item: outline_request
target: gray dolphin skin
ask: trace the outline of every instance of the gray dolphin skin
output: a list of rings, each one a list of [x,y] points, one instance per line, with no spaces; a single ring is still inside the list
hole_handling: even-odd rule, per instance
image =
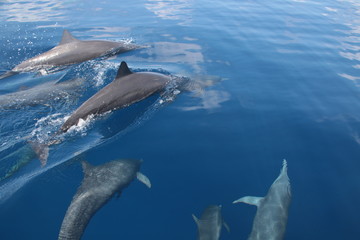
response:
[[[228,230],[226,231],[230,231],[228,226],[224,221],[221,214],[221,206],[217,205],[209,205],[203,212],[200,219],[199,219],[194,215],[192,215],[193,218],[197,225],[198,229],[198,235],[197,239],[200,240],[218,240],[220,236],[222,227],[224,224],[224,227]]]
[[[115,193],[121,193],[123,189],[129,185],[136,177],[149,187],[151,187],[150,180],[139,172],[141,161],[139,160],[116,160],[97,166],[93,166],[84,161],[82,163],[84,178],[81,184],[73,198],[63,220],[58,238],[60,240],[75,240],[80,239],[87,225],[95,213],[112,198]]]
[[[79,94],[79,92],[82,87],[85,80],[81,78],[77,78],[79,79],[75,79],[57,83],[53,81],[44,83],[28,89],[19,91],[17,92],[0,95],[0,109],[18,109],[25,106],[31,106],[41,104],[46,104],[50,101],[48,100],[66,99]]]
[[[291,200],[291,191],[290,182],[287,173],[287,163],[284,159],[282,169],[278,177],[271,186],[266,196],[264,197],[255,197],[249,196],[243,197],[233,202],[233,203],[237,203],[241,202],[257,206],[257,211],[254,220],[253,224],[252,231],[248,239],[251,240],[280,240],[284,238],[288,216],[288,210]]]
[[[1,79],[14,75],[21,72],[29,72],[45,70],[45,71],[50,70],[53,68],[65,66],[83,62],[92,59],[100,57],[122,53],[139,48],[139,46],[132,44],[122,42],[118,42],[99,40],[91,40],[87,41],[79,40],[72,36],[68,30],[64,30],[61,42],[56,46],[48,51],[22,62],[11,70],[0,76]]]
[[[150,72],[137,72],[135,73],[131,72],[126,63],[122,62],[118,70],[117,75],[113,81],[86,101],[78,108],[74,112],[64,123],[61,128],[61,132],[66,132],[71,127],[77,125],[80,119],[86,120],[88,116],[100,114],[113,110],[123,108],[142,100],[155,93],[164,89],[167,83],[171,80],[170,76],[162,74]]]

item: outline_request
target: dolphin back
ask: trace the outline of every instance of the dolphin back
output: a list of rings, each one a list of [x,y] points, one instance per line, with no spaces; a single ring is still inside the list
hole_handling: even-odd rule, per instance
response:
[[[140,46],[134,44],[123,42],[100,40],[80,40],[71,35],[71,34],[68,30],[64,30],[62,38],[58,45],[47,51],[26,60],[17,65],[10,71],[1,76],[0,79],[13,75],[20,72],[29,72],[40,71],[51,72],[58,71],[67,66],[78,63],[101,57],[104,58],[125,52],[140,48]]]
[[[0,75],[0,80],[17,74],[19,73],[15,71],[8,71],[4,73],[5,74]]]
[[[80,239],[87,225],[92,217],[100,207],[104,205],[106,201],[101,202],[94,198],[85,195],[83,200],[81,200],[79,195],[77,200],[73,201],[67,211],[61,227],[58,239],[61,240],[76,240]]]
[[[78,189],[65,215],[60,231],[58,239],[61,240],[70,240],[80,239],[87,225],[93,216],[116,192],[120,192],[129,185],[132,180],[136,177],[140,167],[140,160],[117,160],[98,166],[93,166],[86,162],[82,162],[84,174],[84,178],[81,185]]]
[[[69,117],[61,127],[61,131],[64,132],[68,131],[70,127],[77,125],[80,119],[86,120],[88,116],[101,114],[106,112],[123,108],[140,101],[155,93],[164,89],[166,85],[170,80],[170,77],[163,74],[148,72],[142,72],[132,73],[125,62],[122,62],[119,68],[116,78],[110,83],[86,101]]]
[[[49,82],[44,83],[28,89],[6,94],[0,95],[0,109],[19,109],[26,106],[33,106],[41,104],[45,104],[50,105],[54,99],[66,100],[70,98],[74,98],[79,95],[83,88],[82,86],[85,80],[85,79],[78,78],[78,79],[69,80],[64,82],[56,83],[55,81]]]
[[[194,215],[192,215],[195,222],[198,228],[198,240],[218,240],[220,236],[222,227],[223,224],[229,232],[229,229],[227,225],[224,221],[223,221],[221,213],[221,206],[215,205],[209,205],[203,212],[200,219],[199,219]]]
[[[254,219],[252,231],[248,239],[251,240],[261,240],[265,239],[270,240],[281,240],[284,238],[288,217],[288,209],[290,205],[291,199],[291,188],[289,179],[287,173],[287,163],[284,159],[282,168],[280,174],[276,180],[274,181],[265,197],[255,197],[249,196],[243,197],[233,202],[234,203],[241,202],[257,206],[257,211]]]

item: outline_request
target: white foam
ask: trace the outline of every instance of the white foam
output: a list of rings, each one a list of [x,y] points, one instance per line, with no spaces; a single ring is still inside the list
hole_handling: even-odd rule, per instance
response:
[[[68,131],[70,133],[80,133],[85,134],[87,130],[94,118],[95,117],[94,114],[90,114],[85,120],[81,118],[79,120],[77,124],[70,127]]]
[[[36,138],[38,142],[43,143],[47,142],[47,141],[53,137],[53,133],[55,129],[58,129],[65,120],[66,117],[61,116],[61,114],[58,113],[50,115],[41,118],[35,123],[35,127],[31,132],[29,137]]]
[[[109,69],[116,69],[118,68],[118,64],[112,62],[106,61],[104,61],[100,63],[98,62],[94,63],[93,67],[95,71],[96,69],[96,74],[93,79],[95,88],[96,87],[99,87],[103,85],[104,83],[104,79],[106,79],[106,74]]]

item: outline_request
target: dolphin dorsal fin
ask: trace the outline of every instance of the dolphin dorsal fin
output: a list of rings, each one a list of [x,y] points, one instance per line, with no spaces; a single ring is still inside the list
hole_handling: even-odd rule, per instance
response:
[[[81,161],[82,166],[84,175],[85,175],[85,177],[90,174],[91,169],[95,167],[86,161]]]
[[[65,29],[63,32],[63,35],[61,40],[59,44],[60,45],[76,41],[81,41],[79,40],[72,36],[72,35],[69,31]]]
[[[263,197],[246,196],[244,197],[243,197],[237,200],[233,201],[234,205],[236,203],[242,202],[245,203],[259,207],[259,206],[263,200],[265,198]]]
[[[130,74],[132,74],[132,73],[128,67],[126,62],[122,61],[117,73],[116,78],[118,78],[126,76]]]

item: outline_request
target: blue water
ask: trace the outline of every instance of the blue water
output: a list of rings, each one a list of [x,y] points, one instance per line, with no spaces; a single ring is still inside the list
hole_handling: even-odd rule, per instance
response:
[[[141,170],[151,181],[153,186],[150,190],[136,180],[124,190],[120,198],[112,200],[93,217],[84,234],[83,239],[195,239],[197,230],[191,214],[198,216],[208,204],[222,204],[223,216],[231,229],[231,233],[222,232],[221,239],[246,239],[250,232],[256,208],[245,204],[232,205],[232,201],[246,195],[263,196],[279,173],[283,159],[287,159],[292,189],[292,197],[285,239],[359,239],[360,157],[360,4],[358,0],[294,0],[276,1],[203,0],[93,1],[71,0],[15,1],[0,2],[0,74],[9,70],[22,61],[52,48],[60,41],[63,29],[67,29],[81,40],[100,39],[118,41],[124,40],[149,47],[119,55],[110,59],[89,61],[43,77],[34,73],[25,73],[0,81],[0,93],[4,94],[52,80],[68,80],[79,76],[86,79],[85,89],[80,96],[59,101],[50,101],[50,105],[30,106],[20,109],[0,112],[0,169],[2,176],[14,165],[32,154],[26,143],[27,135],[42,141],[57,130],[64,118],[83,102],[113,79],[120,62],[125,60],[133,70],[160,71],[202,82],[212,82],[203,91],[183,92],[162,104],[159,95],[143,102],[94,122],[50,149],[48,164],[42,169],[37,159],[28,160],[14,175],[0,182],[0,239],[56,239],[66,210],[82,179],[81,159],[96,165],[120,158],[138,158],[144,160]]]

